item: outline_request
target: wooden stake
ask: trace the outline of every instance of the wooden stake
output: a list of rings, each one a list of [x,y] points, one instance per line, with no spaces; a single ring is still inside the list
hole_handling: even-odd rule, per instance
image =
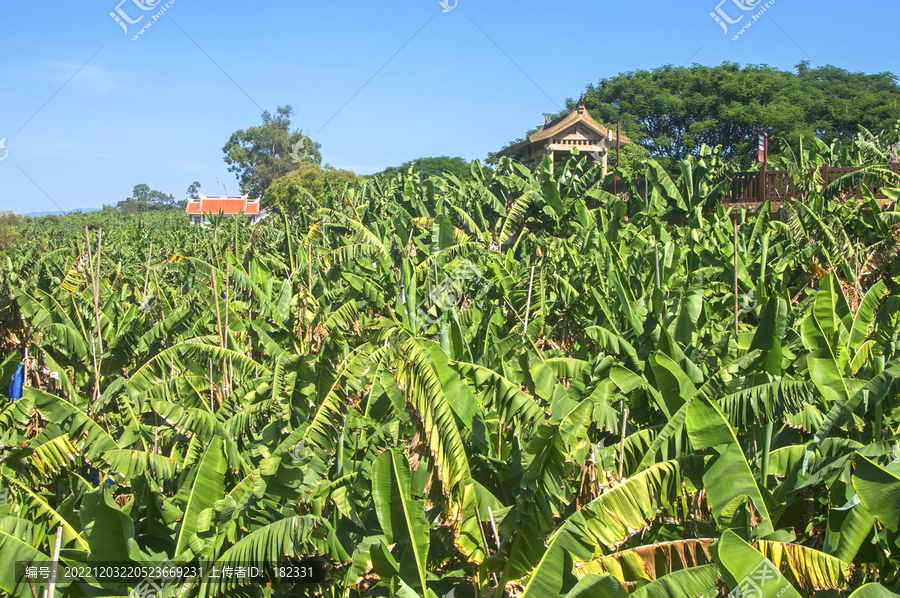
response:
[[[616,145],[617,157],[616,164],[617,168],[621,168],[621,141],[620,143],[621,135],[621,123],[619,122],[616,129]]]
[[[32,581],[30,577],[28,577],[28,564],[23,561],[22,565],[25,570],[25,577],[27,580],[31,590],[33,598],[37,598],[37,594]]]
[[[736,336],[739,333],[739,296],[738,273],[738,224],[735,218],[734,225],[734,287],[735,309],[734,313],[735,329]]]
[[[489,557],[491,554],[490,548],[489,550],[487,539],[480,516],[478,512],[477,504],[475,505],[476,515],[476,519],[478,523],[479,528],[484,544],[485,553],[485,557]],[[492,576],[495,586],[499,585],[499,582],[497,578],[496,573],[492,573]]]

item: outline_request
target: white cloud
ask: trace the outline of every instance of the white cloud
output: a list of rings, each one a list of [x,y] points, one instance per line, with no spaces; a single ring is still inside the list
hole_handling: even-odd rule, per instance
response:
[[[93,96],[106,94],[121,87],[127,87],[138,75],[132,72],[122,70],[112,69],[95,63],[101,56],[97,56],[87,64],[83,63],[56,61],[41,61],[29,73],[33,78],[42,80],[49,86],[58,88],[63,86],[77,90],[81,93]]]
[[[66,142],[59,143],[43,146],[36,151],[35,157],[54,157],[59,155],[71,146],[72,143]]]

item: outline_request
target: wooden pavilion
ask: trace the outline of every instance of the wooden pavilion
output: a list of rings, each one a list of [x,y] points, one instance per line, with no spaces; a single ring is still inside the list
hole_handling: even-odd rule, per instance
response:
[[[497,153],[497,157],[509,156],[522,162],[531,162],[540,163],[544,156],[549,156],[553,161],[557,153],[568,155],[576,146],[582,154],[586,154],[595,160],[602,162],[604,176],[607,171],[609,150],[631,142],[625,135],[617,135],[616,129],[606,127],[593,119],[586,108],[582,97],[575,109],[566,115],[551,121],[547,116],[545,124],[524,141],[509,147]]]

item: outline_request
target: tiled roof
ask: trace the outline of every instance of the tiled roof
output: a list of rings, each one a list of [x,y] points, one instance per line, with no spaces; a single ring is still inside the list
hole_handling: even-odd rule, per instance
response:
[[[248,215],[259,214],[260,210],[259,199],[248,199],[248,196],[208,196],[201,194],[199,199],[188,198],[186,213],[191,214],[203,214],[209,212],[217,215],[221,210],[226,215],[232,215],[242,212]]]
[[[576,123],[581,124],[609,140],[613,145],[616,140],[616,128],[609,128],[599,123],[591,117],[582,100],[572,111],[542,126],[524,141],[497,152],[496,157],[521,155],[529,148],[533,149],[537,155],[544,154],[544,142],[563,132]],[[630,144],[631,140],[623,134],[618,136],[622,144]]]

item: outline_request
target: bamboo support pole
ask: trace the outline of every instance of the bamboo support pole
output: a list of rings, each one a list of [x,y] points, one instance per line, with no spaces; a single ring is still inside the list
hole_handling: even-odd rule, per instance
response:
[[[215,271],[212,272],[212,277],[214,296],[214,301],[216,312],[218,334],[220,342],[220,347],[224,347],[224,339],[222,327],[221,316],[219,305],[218,294],[217,280]]]
[[[161,288],[159,282],[156,268],[153,268],[152,270],[155,283],[157,288],[157,292],[160,292]],[[160,311],[162,319],[165,320],[166,315],[164,310],[162,301],[157,301]],[[168,337],[168,332],[166,332],[166,340]]]
[[[488,510],[490,519],[493,533],[496,543],[499,549],[500,543],[500,539],[497,528],[496,523],[491,507],[489,505]]]
[[[210,409],[212,413],[215,413],[214,404],[214,389],[212,371],[212,361],[210,358],[209,363],[209,371],[210,393]]]
[[[660,270],[659,253],[658,242],[656,239],[654,242],[655,257],[656,277],[656,286],[659,290],[661,287],[661,274]]]
[[[629,412],[627,407],[625,407],[624,399],[622,399],[620,405],[620,410],[622,414],[622,422],[620,446],[620,456],[619,477],[622,478],[624,474],[624,464],[625,456],[624,452],[625,446],[628,416]]]
[[[859,248],[859,240],[857,236],[856,241],[854,246],[855,278],[855,298],[856,310],[854,310],[854,314],[858,309],[861,301],[860,296],[859,268],[858,252]]]
[[[531,269],[529,288],[527,301],[526,312],[524,323],[524,327],[522,339],[522,343],[524,344],[527,336],[528,328],[528,324],[530,316],[530,306],[533,287],[534,272],[535,268],[534,265]]]
[[[223,330],[223,334],[225,337],[225,342],[224,347],[227,348],[227,340],[229,320],[229,313],[230,291],[229,287],[230,283],[230,264],[226,264],[225,294],[225,326]]]
[[[491,554],[488,544],[487,537],[485,533],[483,523],[478,512],[477,505],[476,506],[476,518],[482,538],[484,545],[485,557],[489,557]],[[492,576],[495,586],[499,586],[499,582],[496,573],[492,573]]]
[[[308,277],[308,282],[307,289],[311,295],[312,283],[312,265],[311,246],[311,242],[307,245]]]
[[[63,529],[58,525],[56,533],[55,544],[52,561],[48,594],[47,598],[54,598],[57,576],[57,571],[61,547],[62,533]]]
[[[28,377],[29,369],[28,365],[29,351],[27,343],[24,350],[23,367],[23,387],[29,387],[29,382]]]
[[[94,300],[96,327],[96,339],[92,339],[92,356],[94,367],[94,375],[95,379],[94,388],[93,401],[97,400],[99,396],[100,372],[100,366],[102,362],[102,344],[99,315],[99,266],[99,253],[97,257],[98,264],[95,272],[93,253],[91,249],[91,241],[88,227],[85,226],[86,243],[89,262],[88,268],[91,278],[92,292]],[[88,412],[92,411],[92,405],[89,405]],[[100,239],[98,235],[98,250],[99,248]],[[98,352],[101,354],[98,359]]]
[[[764,489],[766,488],[770,459],[771,445],[774,425],[773,424],[771,414],[767,414],[767,420],[765,430],[764,444],[762,457],[761,472],[761,477],[760,481]]]
[[[149,249],[145,277],[145,282],[143,290],[142,299],[145,301],[148,286],[149,282],[150,268],[153,246],[152,242]]]
[[[96,258],[97,259],[96,272],[94,291],[94,296],[95,312],[97,329],[98,343],[100,354],[100,361],[102,362],[103,347],[102,340],[100,320],[99,299],[100,274],[101,268],[102,231],[103,229],[98,229],[98,244]]]
[[[222,348],[228,349],[229,331],[229,314],[230,292],[230,263],[226,263],[225,296],[225,325],[223,331],[224,343]],[[225,358],[223,356],[223,368],[227,375],[227,388],[225,393],[226,397],[232,388],[231,371],[229,367],[230,363],[230,356],[228,360],[228,366],[225,362]]]

